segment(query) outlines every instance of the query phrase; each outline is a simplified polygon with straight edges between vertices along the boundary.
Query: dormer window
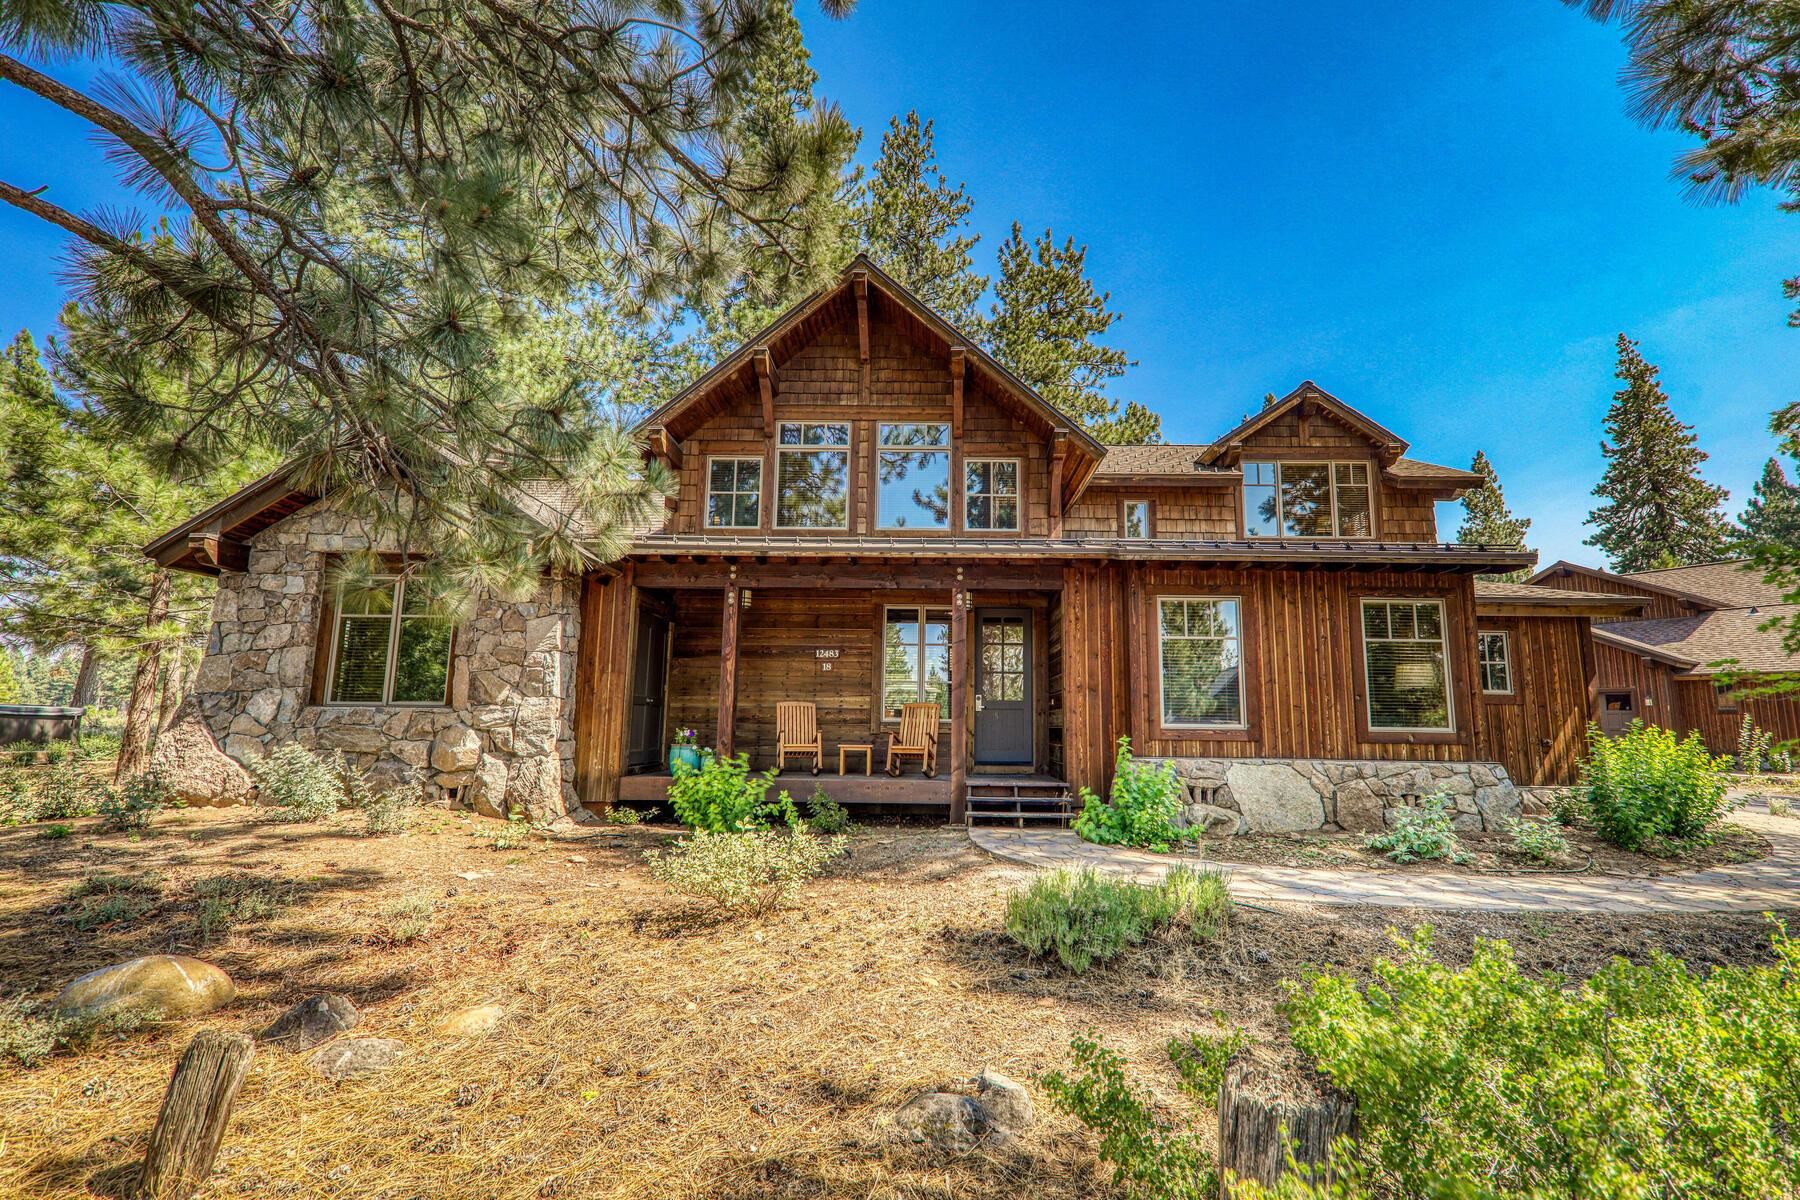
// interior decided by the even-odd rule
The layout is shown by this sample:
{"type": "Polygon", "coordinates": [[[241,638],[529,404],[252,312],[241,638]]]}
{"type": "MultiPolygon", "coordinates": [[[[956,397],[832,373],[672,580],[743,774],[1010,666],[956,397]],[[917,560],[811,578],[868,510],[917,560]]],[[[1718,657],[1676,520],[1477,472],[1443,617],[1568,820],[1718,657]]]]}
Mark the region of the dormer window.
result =
{"type": "Polygon", "coordinates": [[[1369,464],[1361,462],[1295,462],[1247,461],[1243,462],[1244,528],[1247,538],[1365,538],[1372,535],[1372,512],[1369,464]]]}

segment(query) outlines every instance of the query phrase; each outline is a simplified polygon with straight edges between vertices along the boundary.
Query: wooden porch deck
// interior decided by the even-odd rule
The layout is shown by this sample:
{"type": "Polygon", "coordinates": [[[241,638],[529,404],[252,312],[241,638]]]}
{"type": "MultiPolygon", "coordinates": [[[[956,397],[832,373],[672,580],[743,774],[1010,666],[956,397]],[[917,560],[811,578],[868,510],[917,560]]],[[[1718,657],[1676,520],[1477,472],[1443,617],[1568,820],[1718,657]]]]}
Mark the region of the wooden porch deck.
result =
{"type": "MultiPolygon", "coordinates": [[[[895,779],[879,771],[865,777],[859,772],[840,776],[830,769],[815,777],[805,770],[787,770],[778,774],[770,797],[785,789],[799,803],[812,795],[816,783],[835,801],[843,805],[888,804],[949,807],[951,799],[951,781],[947,772],[942,772],[930,780],[913,771],[895,779]]],[[[619,800],[623,803],[665,803],[672,776],[666,771],[621,776],[619,783],[619,800]]],[[[972,774],[972,783],[998,782],[1062,786],[1062,780],[1044,774],[972,774]]]]}

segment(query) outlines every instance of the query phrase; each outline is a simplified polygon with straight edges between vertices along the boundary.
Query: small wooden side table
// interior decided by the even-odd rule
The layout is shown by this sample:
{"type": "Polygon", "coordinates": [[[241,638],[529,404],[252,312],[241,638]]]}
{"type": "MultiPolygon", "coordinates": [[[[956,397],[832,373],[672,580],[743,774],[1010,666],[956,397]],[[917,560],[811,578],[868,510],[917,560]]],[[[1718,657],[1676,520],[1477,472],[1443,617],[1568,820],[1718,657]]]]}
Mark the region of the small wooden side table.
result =
{"type": "Polygon", "coordinates": [[[872,756],[873,748],[872,744],[840,744],[838,751],[838,774],[842,776],[846,775],[846,753],[859,753],[863,756],[865,777],[872,774],[872,756]]]}

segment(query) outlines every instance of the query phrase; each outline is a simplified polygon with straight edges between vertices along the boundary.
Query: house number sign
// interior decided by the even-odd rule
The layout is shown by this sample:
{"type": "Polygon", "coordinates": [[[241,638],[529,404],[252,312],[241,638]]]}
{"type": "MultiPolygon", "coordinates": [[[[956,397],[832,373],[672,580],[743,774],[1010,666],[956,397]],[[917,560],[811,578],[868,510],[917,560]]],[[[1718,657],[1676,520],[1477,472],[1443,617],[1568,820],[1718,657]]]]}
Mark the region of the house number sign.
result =
{"type": "Polygon", "coordinates": [[[815,648],[815,659],[819,661],[821,671],[832,671],[835,660],[840,656],[841,650],[834,648],[815,648]]]}

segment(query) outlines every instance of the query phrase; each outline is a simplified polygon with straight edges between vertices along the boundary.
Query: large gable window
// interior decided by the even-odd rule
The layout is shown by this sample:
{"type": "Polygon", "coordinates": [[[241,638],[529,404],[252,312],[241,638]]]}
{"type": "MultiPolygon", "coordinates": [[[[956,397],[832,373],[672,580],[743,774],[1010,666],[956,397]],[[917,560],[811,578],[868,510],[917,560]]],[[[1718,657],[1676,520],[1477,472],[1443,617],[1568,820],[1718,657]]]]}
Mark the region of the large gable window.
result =
{"type": "Polygon", "coordinates": [[[366,588],[344,588],[339,594],[331,645],[328,704],[442,705],[446,703],[453,627],[449,621],[430,612],[423,593],[409,589],[405,579],[376,579],[366,588]]]}
{"type": "Polygon", "coordinates": [[[844,529],[848,527],[849,462],[850,425],[846,423],[784,423],[779,426],[777,457],[777,492],[776,527],[785,529],[802,528],[844,529]]]}
{"type": "Polygon", "coordinates": [[[760,523],[760,500],[763,463],[761,458],[750,457],[732,458],[712,458],[709,463],[706,521],[707,528],[756,528],[760,523]]]}
{"type": "Polygon", "coordinates": [[[1444,605],[1437,600],[1373,599],[1362,601],[1361,611],[1368,725],[1373,732],[1453,732],[1448,676],[1444,605]]]}
{"type": "Polygon", "coordinates": [[[1322,463],[1247,461],[1243,463],[1244,525],[1248,537],[1364,538],[1372,535],[1370,467],[1362,462],[1322,463]]]}
{"type": "Polygon", "coordinates": [[[950,428],[948,424],[910,423],[879,425],[877,524],[884,531],[948,527],[950,511],[950,428]]]}
{"type": "Polygon", "coordinates": [[[883,719],[899,719],[904,703],[935,702],[943,718],[948,719],[951,663],[950,648],[950,615],[947,609],[911,607],[887,607],[884,620],[881,707],[883,719]]]}
{"type": "Polygon", "coordinates": [[[1019,464],[1017,460],[968,460],[965,465],[965,528],[972,530],[995,531],[1016,531],[1019,527],[1019,464]]]}
{"type": "Polygon", "coordinates": [[[1209,727],[1242,728],[1243,724],[1243,684],[1238,601],[1234,598],[1167,597],[1159,599],[1159,665],[1163,725],[1169,727],[1209,727]]]}

